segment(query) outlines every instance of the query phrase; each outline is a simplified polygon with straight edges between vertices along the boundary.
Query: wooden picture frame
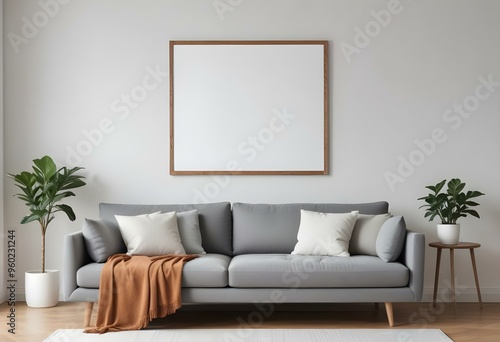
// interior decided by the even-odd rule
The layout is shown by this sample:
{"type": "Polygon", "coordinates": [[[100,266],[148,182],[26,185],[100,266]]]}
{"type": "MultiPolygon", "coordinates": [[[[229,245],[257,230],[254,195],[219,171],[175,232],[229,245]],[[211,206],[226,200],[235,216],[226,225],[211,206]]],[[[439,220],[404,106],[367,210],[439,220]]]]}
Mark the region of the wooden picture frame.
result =
{"type": "Polygon", "coordinates": [[[300,40],[296,41],[170,41],[169,51],[170,63],[170,175],[203,175],[218,174],[241,175],[313,175],[328,174],[328,41],[300,40]]]}

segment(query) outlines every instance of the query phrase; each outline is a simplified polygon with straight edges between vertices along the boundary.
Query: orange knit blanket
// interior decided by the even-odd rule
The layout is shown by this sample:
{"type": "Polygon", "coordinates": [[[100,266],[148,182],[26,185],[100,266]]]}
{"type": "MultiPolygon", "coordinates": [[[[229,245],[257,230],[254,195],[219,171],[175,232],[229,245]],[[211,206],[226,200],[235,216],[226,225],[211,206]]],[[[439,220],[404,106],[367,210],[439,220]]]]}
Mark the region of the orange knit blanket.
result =
{"type": "Polygon", "coordinates": [[[104,266],[101,275],[96,328],[85,329],[85,333],[102,333],[127,330],[136,330],[146,327],[153,318],[161,318],[173,313],[181,306],[181,285],[182,271],[184,263],[197,257],[197,255],[175,255],[171,254],[158,256],[131,256],[124,254],[118,254],[110,257],[104,266]]]}

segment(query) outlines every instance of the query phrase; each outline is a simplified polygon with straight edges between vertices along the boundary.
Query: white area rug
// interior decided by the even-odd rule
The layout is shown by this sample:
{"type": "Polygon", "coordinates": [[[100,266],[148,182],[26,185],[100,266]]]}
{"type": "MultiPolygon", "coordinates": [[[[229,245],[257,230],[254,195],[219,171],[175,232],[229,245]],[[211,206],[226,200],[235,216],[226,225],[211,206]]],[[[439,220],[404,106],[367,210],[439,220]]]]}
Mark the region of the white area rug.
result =
{"type": "Polygon", "coordinates": [[[146,330],[109,333],[99,335],[83,333],[83,329],[62,329],[56,331],[44,341],[49,342],[91,342],[95,341],[114,342],[158,342],[162,341],[183,342],[298,342],[324,342],[335,341],[358,342],[399,342],[403,341],[422,342],[447,342],[452,341],[441,330],[435,329],[180,329],[146,330]]]}

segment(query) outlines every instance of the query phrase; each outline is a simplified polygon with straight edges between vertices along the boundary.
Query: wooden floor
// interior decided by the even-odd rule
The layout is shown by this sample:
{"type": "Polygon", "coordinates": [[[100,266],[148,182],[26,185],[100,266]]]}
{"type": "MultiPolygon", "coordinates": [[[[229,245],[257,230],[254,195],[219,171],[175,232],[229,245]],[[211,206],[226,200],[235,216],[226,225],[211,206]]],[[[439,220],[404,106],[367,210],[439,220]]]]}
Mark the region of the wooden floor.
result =
{"type": "MultiPolygon", "coordinates": [[[[374,304],[328,304],[330,305],[287,306],[281,305],[275,308],[250,306],[246,307],[222,307],[218,306],[202,307],[183,307],[176,313],[163,319],[154,320],[148,328],[179,328],[186,329],[209,328],[308,328],[337,329],[389,328],[383,304],[377,309],[374,304]]],[[[500,303],[485,303],[482,311],[476,303],[458,303],[456,314],[451,305],[439,304],[435,310],[429,303],[394,303],[395,328],[412,329],[435,328],[443,330],[453,341],[500,341],[500,303]]],[[[6,303],[0,304],[1,329],[0,334],[0,341],[31,342],[42,341],[57,329],[82,329],[85,308],[85,304],[61,302],[57,307],[41,309],[28,308],[24,302],[17,302],[15,308],[15,335],[8,333],[10,308],[6,303]]],[[[94,308],[91,324],[95,324],[96,308],[94,308]]]]}

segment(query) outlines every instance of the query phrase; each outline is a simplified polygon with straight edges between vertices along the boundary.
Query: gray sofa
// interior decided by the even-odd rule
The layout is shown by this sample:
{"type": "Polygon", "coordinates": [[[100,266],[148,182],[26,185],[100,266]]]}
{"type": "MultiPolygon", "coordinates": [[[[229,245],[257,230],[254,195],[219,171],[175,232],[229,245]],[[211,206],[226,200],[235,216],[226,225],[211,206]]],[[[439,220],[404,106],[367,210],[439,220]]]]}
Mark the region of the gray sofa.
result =
{"type": "MultiPolygon", "coordinates": [[[[100,203],[99,210],[101,219],[116,223],[115,215],[137,215],[159,211],[164,212],[174,211],[181,212],[197,209],[203,249],[207,253],[185,264],[182,277],[182,303],[187,304],[269,303],[337,303],[344,302],[385,303],[389,325],[394,326],[392,303],[420,301],[422,296],[424,271],[424,235],[408,230],[405,235],[402,252],[394,262],[387,262],[375,255],[362,255],[354,253],[349,257],[302,255],[291,254],[297,241],[301,210],[329,213],[345,213],[356,210],[365,215],[378,215],[388,213],[388,202],[352,204],[299,203],[279,204],[223,203],[172,205],[137,205],[100,203]]],[[[89,326],[93,303],[98,301],[100,273],[104,263],[93,261],[83,234],[81,230],[64,237],[63,296],[66,301],[87,303],[84,325],[89,326]]]]}

